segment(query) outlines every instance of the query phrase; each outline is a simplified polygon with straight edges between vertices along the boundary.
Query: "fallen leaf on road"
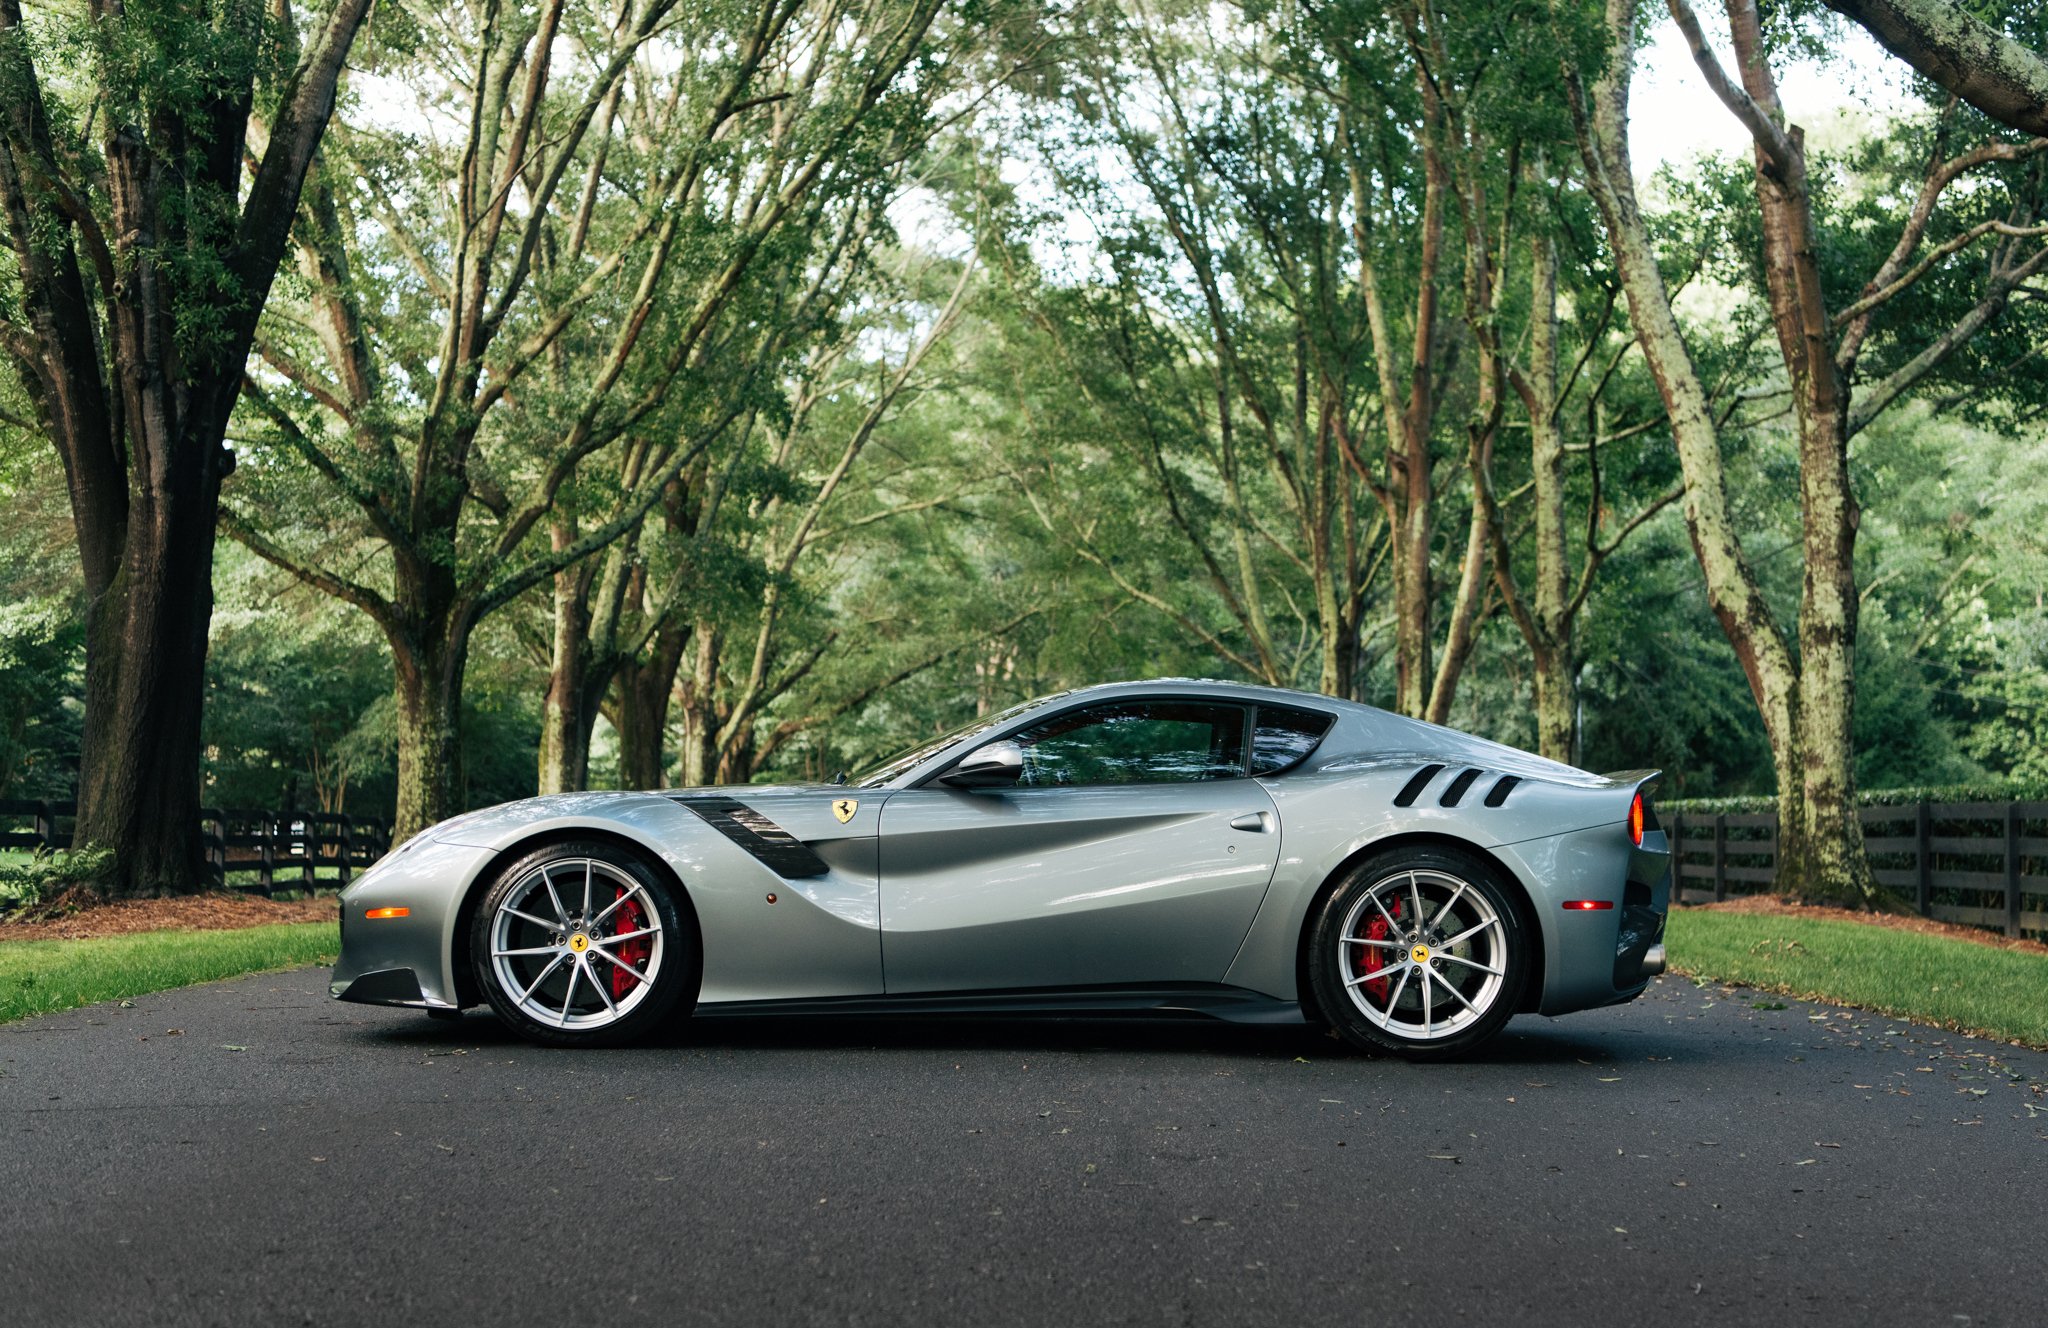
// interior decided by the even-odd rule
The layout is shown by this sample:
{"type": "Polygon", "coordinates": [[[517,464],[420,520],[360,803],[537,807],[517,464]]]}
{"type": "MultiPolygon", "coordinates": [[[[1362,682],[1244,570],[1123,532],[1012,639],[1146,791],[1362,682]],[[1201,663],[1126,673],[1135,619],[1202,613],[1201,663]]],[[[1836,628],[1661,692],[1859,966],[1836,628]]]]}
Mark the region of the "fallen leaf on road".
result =
{"type": "Polygon", "coordinates": [[[221,1049],[227,1050],[235,1052],[240,1052],[248,1050],[247,1046],[231,1044],[222,1044],[221,1049]]]}
{"type": "Polygon", "coordinates": [[[1448,1161],[1454,1163],[1460,1163],[1459,1155],[1437,1154],[1427,1155],[1432,1160],[1439,1160],[1448,1161]]]}
{"type": "Polygon", "coordinates": [[[1794,1164],[1798,1166],[1812,1165],[1816,1163],[1817,1159],[1806,1159],[1794,1164]]]}

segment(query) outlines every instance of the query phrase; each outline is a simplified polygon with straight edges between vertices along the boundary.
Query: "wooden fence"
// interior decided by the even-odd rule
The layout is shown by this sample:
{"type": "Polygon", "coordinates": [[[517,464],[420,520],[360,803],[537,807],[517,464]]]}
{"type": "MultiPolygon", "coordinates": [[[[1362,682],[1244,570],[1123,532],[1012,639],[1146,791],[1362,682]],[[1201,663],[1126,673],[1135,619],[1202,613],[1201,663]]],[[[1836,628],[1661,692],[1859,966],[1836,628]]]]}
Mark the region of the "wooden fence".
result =
{"type": "MultiPolygon", "coordinates": [[[[2010,936],[2048,933],[2048,802],[1919,803],[1865,808],[1860,814],[1875,878],[1921,915],[1949,922],[1998,929],[2010,936]]],[[[1677,898],[1682,902],[1705,902],[1769,890],[1776,875],[1777,815],[1666,813],[1664,819],[1672,844],[1677,898]]]]}
{"type": "MultiPolygon", "coordinates": [[[[346,885],[354,874],[374,863],[390,846],[391,826],[388,821],[325,813],[244,809],[201,809],[201,832],[209,879],[216,886],[265,893],[346,885]]],[[[71,846],[75,804],[40,801],[0,801],[0,849],[59,849],[71,846]]]]}

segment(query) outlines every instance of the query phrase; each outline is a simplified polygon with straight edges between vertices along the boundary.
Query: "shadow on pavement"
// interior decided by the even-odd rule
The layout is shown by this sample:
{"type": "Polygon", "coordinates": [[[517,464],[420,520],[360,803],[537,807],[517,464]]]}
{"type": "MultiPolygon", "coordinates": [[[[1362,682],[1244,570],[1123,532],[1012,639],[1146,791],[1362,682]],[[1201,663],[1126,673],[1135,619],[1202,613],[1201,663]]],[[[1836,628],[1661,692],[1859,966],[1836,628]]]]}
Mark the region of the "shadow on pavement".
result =
{"type": "MultiPolygon", "coordinates": [[[[571,1051],[534,1047],[533,1052],[569,1056],[640,1057],[686,1050],[841,1051],[863,1049],[921,1050],[963,1054],[1006,1052],[1087,1054],[1178,1053],[1253,1059],[1374,1059],[1311,1027],[1238,1025],[1196,1017],[1007,1017],[935,1015],[815,1017],[817,1016],[704,1016],[683,1021],[660,1036],[634,1047],[571,1051]]],[[[1461,1064],[1538,1065],[1613,1060],[1611,1040],[1530,1020],[1511,1024],[1502,1035],[1461,1060],[1461,1064]]],[[[396,1016],[390,1025],[362,1029],[368,1040],[408,1049],[527,1045],[487,1011],[471,1010],[458,1021],[396,1016]]]]}

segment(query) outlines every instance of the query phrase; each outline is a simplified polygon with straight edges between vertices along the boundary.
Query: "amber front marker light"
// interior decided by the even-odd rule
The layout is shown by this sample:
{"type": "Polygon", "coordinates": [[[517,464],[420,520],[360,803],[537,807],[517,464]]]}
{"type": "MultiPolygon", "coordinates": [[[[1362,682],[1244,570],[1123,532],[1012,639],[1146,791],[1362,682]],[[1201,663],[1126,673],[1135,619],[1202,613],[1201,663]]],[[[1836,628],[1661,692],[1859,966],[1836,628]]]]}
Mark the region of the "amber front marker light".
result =
{"type": "Polygon", "coordinates": [[[364,916],[369,920],[379,920],[404,918],[409,916],[410,910],[406,907],[381,907],[367,910],[364,916]]]}

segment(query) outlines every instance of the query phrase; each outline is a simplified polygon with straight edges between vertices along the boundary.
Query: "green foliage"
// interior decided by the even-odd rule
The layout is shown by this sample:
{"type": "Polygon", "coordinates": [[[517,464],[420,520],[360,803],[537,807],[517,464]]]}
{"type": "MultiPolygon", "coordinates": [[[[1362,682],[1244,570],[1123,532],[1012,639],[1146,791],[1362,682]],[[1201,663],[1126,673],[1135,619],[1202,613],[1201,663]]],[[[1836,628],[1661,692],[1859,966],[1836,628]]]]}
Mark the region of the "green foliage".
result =
{"type": "MultiPolygon", "coordinates": [[[[1858,805],[1865,807],[1909,806],[1923,801],[1940,803],[2026,801],[2048,800],[2048,781],[2035,778],[2014,778],[1939,785],[1910,785],[1858,789],[1858,805]]],[[[1658,810],[1696,815],[1765,813],[1777,810],[1774,796],[1768,794],[1725,797],[1658,798],[1658,810]]]]}
{"type": "Polygon", "coordinates": [[[90,886],[100,879],[113,857],[111,850],[96,847],[72,850],[40,851],[22,860],[0,859],[0,916],[31,909],[75,886],[90,886]]]}
{"type": "MultiPolygon", "coordinates": [[[[597,83],[597,60],[555,61],[529,151],[565,178],[529,251],[501,241],[477,287],[498,328],[467,381],[446,342],[469,224],[457,212],[483,32],[479,14],[380,3],[322,167],[331,220],[310,196],[249,370],[272,410],[242,403],[227,502],[269,552],[221,548],[204,725],[209,803],[388,812],[398,780],[394,655],[426,656],[430,601],[448,622],[514,580],[520,594],[443,636],[461,649],[464,798],[475,805],[530,793],[559,594],[599,617],[616,590],[618,650],[651,661],[656,627],[681,638],[669,749],[690,722],[725,730],[740,777],[823,778],[1023,697],[1078,684],[1166,674],[1263,678],[1391,703],[1393,614],[1386,560],[1385,406],[1359,266],[1370,258],[1398,348],[1414,340],[1425,193],[1418,61],[1475,144],[1445,215],[1430,544],[1437,621],[1447,614],[1472,503],[1466,451],[1484,415],[1478,324],[1464,318],[1466,208],[1508,228],[1491,329],[1512,359],[1530,339],[1527,237],[1557,244],[1564,368],[1584,363],[1561,417],[1573,572],[1677,480],[1662,404],[1633,343],[1588,196],[1559,70],[1600,67],[1598,6],[1504,0],[1434,9],[1430,41],[1411,40],[1408,8],[1379,2],[1031,6],[976,0],[940,7],[921,52],[874,97],[864,80],[882,46],[821,27],[816,48],[774,44],[729,122],[711,122],[759,7],[721,0],[677,7],[599,130],[553,159],[597,83]],[[610,522],[658,457],[687,457],[644,520],[555,581],[555,548],[610,522]],[[944,307],[971,254],[964,308],[898,395],[891,377],[944,307]],[[821,167],[777,227],[748,222],[813,151],[821,167]],[[369,614],[286,580],[276,562],[362,590],[369,614]],[[610,389],[593,395],[623,326],[647,318],[610,389]],[[643,303],[635,285],[666,224],[674,239],[643,303]],[[834,470],[873,410],[880,421],[842,480],[834,470]],[[832,483],[801,557],[780,557],[832,483]],[[1334,684],[1321,647],[1335,636],[1347,654],[1334,684]],[[346,348],[329,323],[343,305],[358,322],[346,348]],[[575,438],[597,442],[548,489],[575,438]],[[589,179],[588,233],[571,240],[589,179]]],[[[2037,372],[2048,304],[2030,290],[1854,442],[1862,610],[1855,734],[1867,800],[2007,796],[2048,786],[2047,376],[2037,372]]],[[[1678,506],[1608,556],[1576,623],[1584,766],[1665,768],[1667,807],[1767,809],[1774,772],[1747,679],[1708,607],[1678,506]]],[[[1788,622],[1800,595],[1796,461],[1763,290],[1751,160],[1745,152],[1664,170],[1644,194],[1693,355],[1714,393],[1736,512],[1772,608],[1788,622]]],[[[32,427],[37,405],[11,376],[0,387],[0,501],[0,796],[66,797],[75,778],[84,606],[64,540],[63,484],[32,427]]],[[[41,6],[5,44],[0,95],[27,56],[65,68],[49,110],[66,163],[102,179],[105,117],[187,117],[252,78],[263,108],[289,65],[292,33],[254,8],[152,0],[110,21],[41,6]]],[[[1940,98],[1895,122],[1810,125],[1824,277],[1835,310],[1851,305],[1889,250],[1932,158],[2013,137],[1940,98]]],[[[211,355],[241,295],[218,261],[224,198],[167,171],[169,235],[148,256],[180,290],[173,336],[181,355],[211,355]]],[[[1880,308],[1856,372],[1859,399],[1975,304],[2000,237],[1984,236],[1880,308]]],[[[1496,599],[1487,598],[1451,722],[1523,746],[1535,743],[1531,652],[1496,599]]],[[[2044,154],[1986,166],[1937,208],[1919,254],[1992,220],[2041,214],[2044,154]]],[[[1512,576],[1533,578],[1526,410],[1510,393],[1491,462],[1512,576]]],[[[1832,22],[1807,3],[1769,7],[1772,50],[1822,54],[1832,22]]],[[[569,6],[558,44],[600,54],[616,41],[610,13],[569,6]]],[[[490,36],[504,61],[532,46],[539,8],[511,7],[490,36]]],[[[616,687],[596,728],[600,779],[619,761],[616,687]]],[[[525,226],[538,164],[506,195],[509,234],[525,226]]],[[[194,166],[213,144],[196,134],[174,164],[194,166]]],[[[892,0],[872,12],[898,22],[924,11],[892,0]]]]}
{"type": "Polygon", "coordinates": [[[83,601],[75,561],[66,548],[70,533],[60,476],[43,462],[45,442],[0,427],[0,500],[9,518],[0,531],[0,798],[69,799],[74,786],[82,715],[83,601]]]}

